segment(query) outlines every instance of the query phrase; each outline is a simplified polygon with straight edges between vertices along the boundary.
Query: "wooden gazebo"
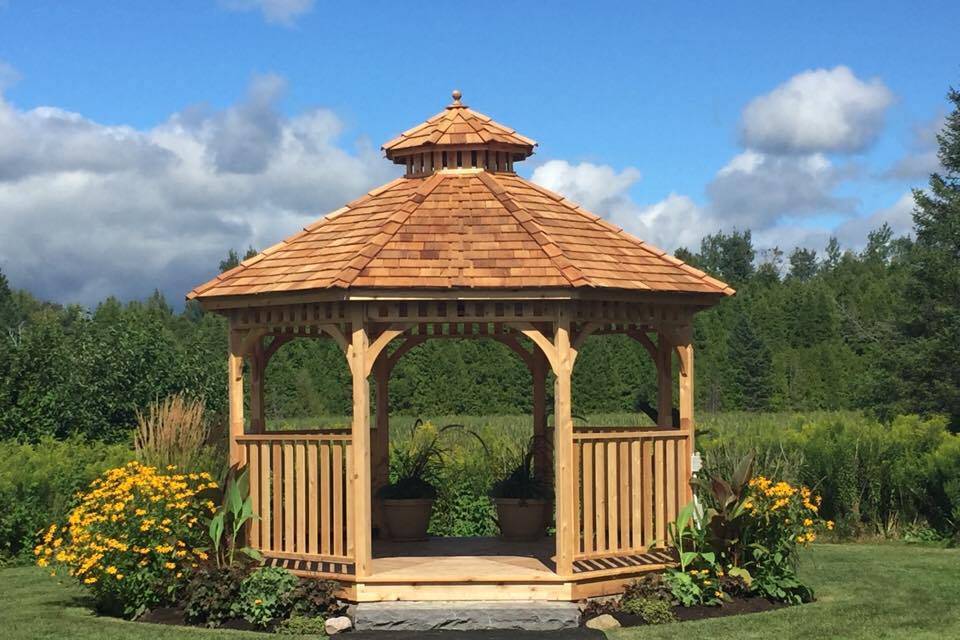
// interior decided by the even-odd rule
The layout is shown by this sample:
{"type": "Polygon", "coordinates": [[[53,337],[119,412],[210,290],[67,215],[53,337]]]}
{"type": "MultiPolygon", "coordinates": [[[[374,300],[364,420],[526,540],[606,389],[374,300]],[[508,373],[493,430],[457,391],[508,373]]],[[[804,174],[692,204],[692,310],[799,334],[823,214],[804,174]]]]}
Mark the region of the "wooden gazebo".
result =
{"type": "Polygon", "coordinates": [[[690,457],[694,447],[692,315],[733,293],[731,288],[559,196],[514,174],[514,164],[532,155],[536,143],[464,105],[455,91],[453,102],[440,113],[382,146],[388,159],[406,168],[404,176],[376,189],[192,291],[187,297],[229,318],[230,463],[250,470],[252,498],[260,518],[249,530],[249,542],[270,560],[304,574],[337,578],[349,598],[359,601],[394,599],[525,599],[568,600],[615,592],[641,572],[663,567],[671,558],[656,546],[666,540],[666,527],[689,498],[690,457]],[[540,455],[536,471],[554,477],[556,536],[541,543],[508,544],[489,539],[450,539],[411,544],[374,540],[374,528],[384,534],[373,495],[388,474],[388,382],[393,366],[409,349],[432,338],[488,338],[507,344],[533,373],[533,433],[547,435],[545,383],[549,369],[556,377],[552,457],[540,455]],[[278,348],[294,338],[330,338],[342,348],[352,374],[353,414],[351,430],[269,431],[265,428],[263,390],[265,365],[278,348]],[[579,349],[589,335],[617,333],[633,337],[649,351],[658,371],[658,418],[656,427],[575,427],[571,412],[571,376],[579,349]],[[371,425],[370,377],[377,386],[375,420],[371,425]],[[677,410],[673,398],[674,354],[679,376],[677,410]],[[244,399],[244,363],[249,374],[249,399],[244,399]]]}

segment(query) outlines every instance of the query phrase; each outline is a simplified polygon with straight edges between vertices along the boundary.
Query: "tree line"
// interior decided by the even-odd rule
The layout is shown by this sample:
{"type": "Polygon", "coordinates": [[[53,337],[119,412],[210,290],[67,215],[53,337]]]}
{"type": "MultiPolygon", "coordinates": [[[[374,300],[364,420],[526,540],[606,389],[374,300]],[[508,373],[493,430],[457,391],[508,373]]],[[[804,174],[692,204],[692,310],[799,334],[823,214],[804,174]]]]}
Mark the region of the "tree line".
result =
{"type": "MultiPolygon", "coordinates": [[[[927,189],[915,191],[914,231],[911,237],[895,237],[886,224],[870,233],[864,249],[855,252],[832,238],[822,254],[807,248],[757,251],[749,230],[708,235],[696,251],[680,248],[675,255],[736,287],[738,295],[697,316],[695,330],[697,372],[695,396],[699,410],[782,410],[863,409],[885,420],[902,413],[945,414],[954,430],[960,429],[960,91],[947,94],[954,108],[938,138],[942,173],[932,175],[927,189]]],[[[157,398],[182,390],[205,398],[211,416],[223,415],[226,407],[226,325],[223,319],[190,303],[178,312],[157,291],[145,300],[123,303],[110,297],[91,310],[39,300],[26,291],[15,289],[0,272],[0,437],[85,436],[108,440],[125,439],[138,411],[157,398]]],[[[401,360],[391,378],[391,412],[413,415],[479,415],[529,413],[532,381],[525,367],[504,345],[482,340],[437,340],[416,347],[401,360]]],[[[349,414],[351,403],[348,367],[336,346],[321,340],[295,340],[278,350],[266,373],[267,416],[288,418],[349,414]]],[[[574,372],[574,404],[576,413],[630,412],[656,400],[655,370],[645,350],[627,337],[595,335],[586,342],[574,372]]],[[[240,257],[233,250],[219,266],[223,271],[235,265],[240,257]]]]}

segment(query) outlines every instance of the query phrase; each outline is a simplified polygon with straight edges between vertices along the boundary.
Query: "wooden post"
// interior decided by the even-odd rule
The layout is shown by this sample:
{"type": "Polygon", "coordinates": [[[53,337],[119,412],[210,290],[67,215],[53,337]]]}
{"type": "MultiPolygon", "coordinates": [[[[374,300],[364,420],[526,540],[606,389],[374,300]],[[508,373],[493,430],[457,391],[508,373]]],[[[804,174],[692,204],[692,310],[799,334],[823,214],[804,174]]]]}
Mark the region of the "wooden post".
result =
{"type": "Polygon", "coordinates": [[[372,544],[371,501],[370,403],[370,391],[366,363],[369,340],[365,324],[365,311],[363,303],[354,303],[351,313],[351,340],[349,344],[348,355],[352,377],[353,410],[352,429],[352,460],[349,491],[352,501],[355,571],[358,579],[369,576],[372,544]]]}
{"type": "Polygon", "coordinates": [[[695,450],[694,390],[694,350],[692,340],[692,330],[688,327],[681,334],[678,344],[678,349],[680,357],[681,369],[678,388],[679,392],[679,428],[687,434],[685,457],[683,470],[686,477],[684,484],[684,502],[692,498],[692,489],[690,482],[692,475],[692,457],[695,450]]]}
{"type": "Polygon", "coordinates": [[[573,572],[572,562],[577,536],[574,525],[578,515],[573,512],[575,491],[573,461],[572,383],[573,353],[571,347],[569,310],[561,304],[555,324],[554,336],[555,368],[554,450],[556,458],[555,472],[556,526],[556,565],[558,576],[571,576],[573,572]]]}
{"type": "Polygon", "coordinates": [[[547,363],[546,358],[540,349],[535,346],[532,355],[532,362],[531,371],[533,387],[532,407],[533,427],[533,432],[535,440],[535,449],[534,470],[537,477],[543,479],[549,479],[553,473],[553,462],[551,453],[553,448],[546,438],[547,430],[546,391],[547,363]]]}
{"type": "Polygon", "coordinates": [[[656,363],[658,379],[658,426],[671,428],[677,426],[673,422],[673,396],[672,355],[672,346],[668,335],[663,331],[659,331],[658,334],[656,363]]]}
{"type": "Polygon", "coordinates": [[[389,379],[390,371],[386,357],[378,360],[373,369],[375,383],[376,397],[375,429],[372,435],[371,446],[372,466],[372,503],[373,507],[372,522],[378,528],[380,538],[387,538],[390,534],[386,529],[386,523],[382,513],[382,502],[373,497],[378,490],[389,482],[389,379]]]}
{"type": "Polygon", "coordinates": [[[244,405],[242,335],[231,329],[229,336],[228,363],[229,436],[229,463],[231,467],[239,468],[245,465],[246,461],[243,447],[237,438],[244,434],[244,405]]]}
{"type": "Polygon", "coordinates": [[[264,376],[266,364],[262,338],[256,338],[250,360],[251,368],[250,393],[250,415],[251,429],[253,433],[263,433],[265,429],[264,394],[264,376]]]}

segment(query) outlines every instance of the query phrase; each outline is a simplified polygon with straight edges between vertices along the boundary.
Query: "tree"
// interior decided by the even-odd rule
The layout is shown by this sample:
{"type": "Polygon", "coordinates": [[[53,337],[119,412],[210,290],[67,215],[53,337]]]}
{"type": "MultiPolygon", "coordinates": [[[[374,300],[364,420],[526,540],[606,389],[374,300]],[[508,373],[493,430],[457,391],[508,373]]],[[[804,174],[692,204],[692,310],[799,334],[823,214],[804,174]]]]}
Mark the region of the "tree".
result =
{"type": "Polygon", "coordinates": [[[238,266],[242,260],[246,260],[258,255],[259,252],[251,246],[249,246],[242,259],[238,255],[237,251],[231,248],[228,253],[227,257],[219,263],[219,269],[221,273],[223,273],[238,266]]]}
{"type": "Polygon", "coordinates": [[[737,408],[752,410],[761,410],[768,409],[774,392],[773,377],[773,363],[770,350],[755,329],[749,316],[741,312],[732,328],[728,346],[729,352],[727,360],[733,389],[732,396],[737,408]]]}
{"type": "Polygon", "coordinates": [[[807,281],[815,275],[817,271],[817,251],[798,247],[790,255],[789,260],[790,266],[789,277],[803,281],[807,281]]]}
{"type": "Polygon", "coordinates": [[[908,265],[909,280],[904,301],[906,309],[900,325],[901,343],[898,356],[890,361],[901,380],[899,404],[916,411],[948,413],[954,430],[960,430],[960,91],[951,89],[947,97],[953,104],[953,112],[947,117],[943,131],[937,137],[939,146],[938,157],[944,171],[930,176],[928,190],[915,190],[914,229],[916,238],[911,248],[908,265]]]}
{"type": "Polygon", "coordinates": [[[734,287],[738,287],[749,280],[754,274],[754,261],[756,254],[752,244],[751,231],[740,232],[735,230],[731,234],[727,235],[722,232],[706,236],[701,242],[700,261],[701,268],[719,277],[734,287]]]}

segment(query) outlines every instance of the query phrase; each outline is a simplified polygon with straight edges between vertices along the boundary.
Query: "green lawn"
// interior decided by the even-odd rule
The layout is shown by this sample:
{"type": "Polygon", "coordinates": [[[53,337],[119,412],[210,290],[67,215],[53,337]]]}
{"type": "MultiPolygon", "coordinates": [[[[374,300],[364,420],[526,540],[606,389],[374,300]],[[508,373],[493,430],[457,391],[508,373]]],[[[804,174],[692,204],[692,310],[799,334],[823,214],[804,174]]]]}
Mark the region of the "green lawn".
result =
{"type": "MultiPolygon", "coordinates": [[[[774,638],[778,639],[876,638],[960,638],[960,551],[892,544],[878,545],[842,545],[816,545],[804,558],[803,573],[817,591],[817,603],[760,614],[656,627],[623,630],[612,635],[612,639],[699,638],[724,639],[774,638]]],[[[80,589],[60,585],[41,570],[31,567],[0,569],[0,629],[5,640],[49,638],[156,640],[171,639],[260,638],[264,635],[224,631],[186,630],[95,617],[85,605],[80,589]]]]}

